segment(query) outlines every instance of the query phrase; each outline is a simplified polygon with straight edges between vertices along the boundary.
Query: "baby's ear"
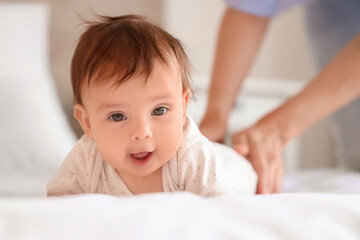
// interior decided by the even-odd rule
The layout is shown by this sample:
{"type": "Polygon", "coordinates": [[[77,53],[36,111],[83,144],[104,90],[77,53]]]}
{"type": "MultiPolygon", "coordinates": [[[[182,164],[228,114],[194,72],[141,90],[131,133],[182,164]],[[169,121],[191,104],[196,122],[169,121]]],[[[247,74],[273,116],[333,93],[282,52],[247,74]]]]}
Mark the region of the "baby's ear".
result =
{"type": "Polygon", "coordinates": [[[188,89],[184,89],[183,92],[183,111],[184,111],[183,113],[184,123],[186,119],[186,115],[188,103],[191,97],[191,91],[188,89]]]}
{"type": "Polygon", "coordinates": [[[94,141],[93,135],[92,134],[91,127],[88,115],[84,106],[80,104],[76,104],[74,107],[74,116],[80,124],[83,130],[90,140],[94,141]]]}

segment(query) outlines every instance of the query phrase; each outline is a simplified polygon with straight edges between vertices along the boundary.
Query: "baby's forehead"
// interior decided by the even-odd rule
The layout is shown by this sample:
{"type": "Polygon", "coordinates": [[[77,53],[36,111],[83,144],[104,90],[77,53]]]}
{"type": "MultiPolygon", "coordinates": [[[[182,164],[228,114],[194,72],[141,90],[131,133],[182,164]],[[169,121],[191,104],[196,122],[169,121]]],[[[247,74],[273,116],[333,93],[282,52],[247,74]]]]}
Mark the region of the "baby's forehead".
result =
{"type": "Polygon", "coordinates": [[[150,74],[148,75],[143,72],[137,73],[126,79],[121,82],[114,76],[112,79],[105,79],[89,86],[83,91],[83,99],[86,106],[90,104],[95,107],[102,102],[116,102],[124,104],[128,106],[141,102],[145,107],[146,103],[151,103],[157,100],[163,99],[172,100],[177,99],[183,94],[183,87],[181,78],[177,72],[171,72],[166,66],[162,65],[156,64],[150,74]]]}
{"type": "Polygon", "coordinates": [[[125,89],[128,91],[135,91],[139,88],[146,87],[146,85],[152,86],[151,90],[161,87],[167,89],[176,89],[176,91],[183,92],[183,86],[180,72],[174,63],[168,64],[163,63],[159,61],[155,61],[153,66],[150,72],[148,72],[143,69],[139,69],[132,74],[127,76],[125,79],[124,75],[125,74],[121,72],[110,77],[105,77],[101,78],[99,75],[97,79],[93,79],[83,86],[82,93],[82,98],[84,99],[90,97],[95,94],[98,95],[99,91],[105,94],[111,94],[117,91],[124,91],[125,89]],[[159,79],[163,79],[163,81],[159,83],[159,79]],[[127,87],[122,87],[127,84],[127,87]],[[130,84],[130,88],[128,87],[130,84]]]}
{"type": "Polygon", "coordinates": [[[109,87],[114,88],[121,86],[124,82],[129,81],[143,81],[145,85],[149,80],[149,76],[153,74],[157,74],[160,72],[166,72],[173,76],[169,81],[179,81],[181,84],[181,73],[179,64],[175,57],[169,57],[165,62],[159,59],[155,58],[154,59],[149,66],[144,66],[144,64],[139,64],[136,68],[132,69],[123,69],[116,63],[104,64],[103,67],[99,68],[98,73],[94,74],[91,78],[87,80],[86,88],[103,87],[109,87]]]}

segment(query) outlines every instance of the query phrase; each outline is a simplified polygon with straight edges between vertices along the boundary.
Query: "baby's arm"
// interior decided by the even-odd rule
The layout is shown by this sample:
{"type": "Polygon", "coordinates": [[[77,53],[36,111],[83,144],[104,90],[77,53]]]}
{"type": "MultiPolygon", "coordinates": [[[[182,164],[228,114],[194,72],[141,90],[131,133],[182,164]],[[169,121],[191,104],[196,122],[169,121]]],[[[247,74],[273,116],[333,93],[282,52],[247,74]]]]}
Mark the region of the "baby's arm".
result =
{"type": "Polygon", "coordinates": [[[210,142],[199,142],[189,148],[180,156],[180,160],[178,166],[180,187],[182,190],[192,192],[207,197],[221,195],[244,194],[255,194],[257,178],[255,173],[250,164],[232,149],[223,145],[214,145],[210,142]]]}
{"type": "Polygon", "coordinates": [[[89,174],[87,173],[85,157],[86,156],[82,151],[81,146],[77,143],[70,153],[67,156],[63,162],[58,172],[54,178],[48,183],[47,188],[47,195],[50,196],[66,195],[73,194],[77,194],[89,192],[89,183],[88,185],[89,174]]]}

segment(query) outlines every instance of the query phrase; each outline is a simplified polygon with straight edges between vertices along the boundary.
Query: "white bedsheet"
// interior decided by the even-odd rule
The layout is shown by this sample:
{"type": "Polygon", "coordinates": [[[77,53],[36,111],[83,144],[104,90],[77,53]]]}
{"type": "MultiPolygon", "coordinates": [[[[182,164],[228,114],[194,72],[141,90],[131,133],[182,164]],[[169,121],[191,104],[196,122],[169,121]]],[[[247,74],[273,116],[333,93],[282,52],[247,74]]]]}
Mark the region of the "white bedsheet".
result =
{"type": "Polygon", "coordinates": [[[162,193],[123,198],[119,198],[103,195],[83,195],[60,198],[1,198],[0,203],[0,239],[9,240],[28,239],[45,240],[84,239],[88,240],[97,239],[328,239],[360,239],[360,195],[352,194],[289,194],[225,197],[218,197],[207,199],[188,193],[182,193],[166,194],[162,193]]]}
{"type": "Polygon", "coordinates": [[[59,198],[44,198],[45,186],[48,176],[37,175],[32,179],[30,174],[22,177],[1,175],[0,181],[4,188],[0,195],[0,240],[84,239],[88,240],[97,239],[287,239],[360,239],[360,172],[331,169],[320,169],[310,170],[289,174],[284,179],[284,193],[275,195],[204,198],[188,193],[162,194],[153,194],[124,198],[119,198],[103,195],[82,195],[59,198]]]}

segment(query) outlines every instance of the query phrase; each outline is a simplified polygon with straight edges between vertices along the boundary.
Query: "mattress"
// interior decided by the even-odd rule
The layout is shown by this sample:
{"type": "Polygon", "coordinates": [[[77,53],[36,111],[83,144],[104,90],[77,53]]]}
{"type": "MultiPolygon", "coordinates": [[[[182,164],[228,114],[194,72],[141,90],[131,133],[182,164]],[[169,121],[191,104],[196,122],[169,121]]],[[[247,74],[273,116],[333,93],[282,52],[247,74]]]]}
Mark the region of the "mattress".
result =
{"type": "Polygon", "coordinates": [[[82,239],[90,240],[95,239],[360,239],[360,224],[360,194],[303,193],[286,193],[270,195],[240,196],[204,198],[190,193],[179,192],[171,194],[159,193],[120,198],[106,195],[83,195],[64,197],[42,198],[12,198],[6,197],[0,199],[0,239],[12,240],[25,239],[47,240],[82,239]]]}
{"type": "Polygon", "coordinates": [[[0,199],[0,240],[34,239],[38,240],[59,239],[218,239],[360,239],[360,204],[360,173],[350,171],[333,169],[320,169],[295,172],[284,177],[283,192],[279,194],[263,195],[245,195],[204,198],[187,192],[145,194],[132,197],[117,197],[100,194],[90,194],[48,198],[44,196],[46,183],[48,176],[37,176],[31,180],[30,175],[16,181],[7,181],[10,192],[2,192],[0,199]]]}

